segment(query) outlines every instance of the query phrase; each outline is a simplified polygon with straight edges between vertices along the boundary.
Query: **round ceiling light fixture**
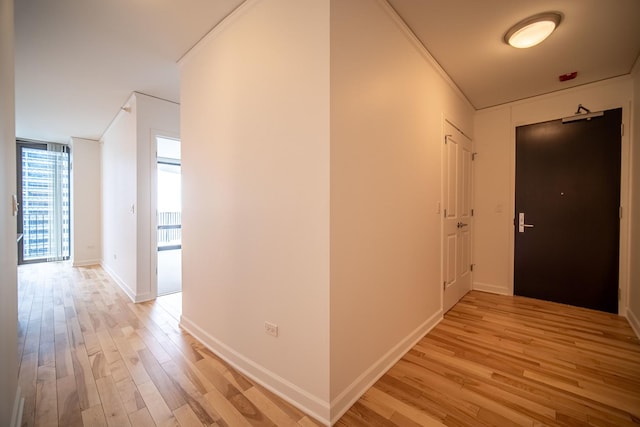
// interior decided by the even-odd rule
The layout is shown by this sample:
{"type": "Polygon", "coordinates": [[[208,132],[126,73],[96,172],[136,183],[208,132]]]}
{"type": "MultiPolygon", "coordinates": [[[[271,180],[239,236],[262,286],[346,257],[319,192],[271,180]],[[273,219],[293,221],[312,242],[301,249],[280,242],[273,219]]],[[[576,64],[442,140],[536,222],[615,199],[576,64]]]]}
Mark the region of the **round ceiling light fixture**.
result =
{"type": "Polygon", "coordinates": [[[527,18],[519,22],[509,29],[505,34],[504,39],[507,44],[517,48],[528,48],[537,45],[547,38],[557,27],[562,19],[562,15],[557,12],[545,12],[527,18]]]}

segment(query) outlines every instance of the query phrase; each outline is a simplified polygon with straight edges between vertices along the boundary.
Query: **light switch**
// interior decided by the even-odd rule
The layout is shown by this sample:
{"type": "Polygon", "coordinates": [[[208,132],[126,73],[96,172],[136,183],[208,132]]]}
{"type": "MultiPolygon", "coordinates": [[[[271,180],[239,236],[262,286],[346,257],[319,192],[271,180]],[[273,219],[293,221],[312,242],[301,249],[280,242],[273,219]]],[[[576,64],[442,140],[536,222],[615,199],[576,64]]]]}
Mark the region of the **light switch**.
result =
{"type": "Polygon", "coordinates": [[[14,194],[12,196],[12,212],[13,216],[17,216],[19,207],[19,204],[17,200],[17,196],[18,195],[14,194]]]}

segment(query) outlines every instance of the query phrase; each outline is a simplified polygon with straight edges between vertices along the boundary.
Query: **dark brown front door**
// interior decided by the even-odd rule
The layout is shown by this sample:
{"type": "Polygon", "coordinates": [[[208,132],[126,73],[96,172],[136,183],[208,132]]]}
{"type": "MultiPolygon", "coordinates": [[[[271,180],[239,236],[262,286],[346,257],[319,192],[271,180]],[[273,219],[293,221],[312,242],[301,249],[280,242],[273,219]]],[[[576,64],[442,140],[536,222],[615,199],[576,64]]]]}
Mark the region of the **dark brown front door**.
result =
{"type": "Polygon", "coordinates": [[[518,295],[558,302],[614,313],[618,313],[618,298],[620,178],[621,158],[621,109],[606,111],[602,117],[564,123],[560,120],[518,127],[516,131],[515,244],[514,293],[518,295]]]}

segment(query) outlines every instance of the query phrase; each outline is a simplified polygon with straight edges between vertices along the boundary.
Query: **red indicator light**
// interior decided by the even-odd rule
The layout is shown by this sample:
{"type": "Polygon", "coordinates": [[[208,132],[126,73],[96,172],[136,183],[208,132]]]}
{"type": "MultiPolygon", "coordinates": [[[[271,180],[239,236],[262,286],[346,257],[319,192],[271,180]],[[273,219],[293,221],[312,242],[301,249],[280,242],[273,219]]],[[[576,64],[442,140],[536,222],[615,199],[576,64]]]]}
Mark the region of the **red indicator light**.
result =
{"type": "Polygon", "coordinates": [[[560,82],[564,82],[570,80],[575,79],[578,73],[576,71],[573,72],[561,75],[558,77],[560,82]]]}

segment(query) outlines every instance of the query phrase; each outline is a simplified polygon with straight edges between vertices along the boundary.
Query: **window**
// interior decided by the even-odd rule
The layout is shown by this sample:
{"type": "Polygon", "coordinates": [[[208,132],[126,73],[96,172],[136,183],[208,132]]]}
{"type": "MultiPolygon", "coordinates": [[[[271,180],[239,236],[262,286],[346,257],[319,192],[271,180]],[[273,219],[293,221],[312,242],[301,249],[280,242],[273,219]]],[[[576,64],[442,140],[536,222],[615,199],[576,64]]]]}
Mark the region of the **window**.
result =
{"type": "Polygon", "coordinates": [[[36,262],[63,260],[70,259],[70,171],[69,147],[58,144],[36,143],[17,141],[17,166],[18,200],[20,208],[18,218],[18,233],[23,236],[19,243],[18,260],[20,264],[36,262]]]}

